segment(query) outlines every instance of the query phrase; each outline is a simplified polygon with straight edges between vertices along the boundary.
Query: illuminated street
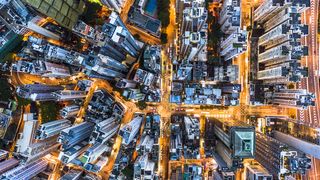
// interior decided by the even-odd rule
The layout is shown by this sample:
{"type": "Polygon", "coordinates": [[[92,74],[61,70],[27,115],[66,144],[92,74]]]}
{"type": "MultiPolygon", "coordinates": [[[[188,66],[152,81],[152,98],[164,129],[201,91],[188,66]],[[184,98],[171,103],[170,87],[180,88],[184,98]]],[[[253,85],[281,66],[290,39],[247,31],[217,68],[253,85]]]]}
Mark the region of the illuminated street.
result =
{"type": "Polygon", "coordinates": [[[118,1],[108,0],[72,1],[72,6],[65,0],[50,1],[9,0],[0,2],[1,15],[0,20],[0,68],[1,72],[0,109],[0,125],[3,132],[0,144],[0,160],[0,179],[13,180],[39,178],[54,180],[79,179],[115,180],[120,179],[180,179],[235,179],[239,180],[274,179],[320,179],[320,162],[318,153],[320,149],[320,107],[319,23],[319,0],[288,1],[284,0],[251,0],[193,1],[171,0],[132,0],[118,1]]]}

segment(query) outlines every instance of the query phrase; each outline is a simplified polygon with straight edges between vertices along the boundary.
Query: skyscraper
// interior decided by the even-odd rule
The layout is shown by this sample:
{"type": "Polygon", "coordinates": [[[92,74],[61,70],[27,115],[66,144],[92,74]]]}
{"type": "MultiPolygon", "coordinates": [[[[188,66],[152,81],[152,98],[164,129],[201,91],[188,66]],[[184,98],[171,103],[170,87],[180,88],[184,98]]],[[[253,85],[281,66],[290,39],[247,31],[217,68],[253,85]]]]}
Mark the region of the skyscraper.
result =
{"type": "Polygon", "coordinates": [[[129,123],[125,125],[120,129],[119,134],[122,138],[122,144],[127,145],[129,145],[138,133],[140,129],[141,124],[143,117],[143,115],[136,115],[129,123]]]}
{"type": "Polygon", "coordinates": [[[300,153],[277,140],[258,132],[256,134],[257,141],[256,144],[256,155],[255,159],[261,164],[272,174],[274,179],[280,179],[280,177],[284,177],[289,176],[293,174],[304,174],[311,167],[310,163],[310,159],[300,153]]]}
{"type": "Polygon", "coordinates": [[[61,131],[58,141],[59,142],[63,145],[62,146],[63,151],[64,151],[79,143],[84,140],[90,140],[87,138],[89,138],[91,134],[94,127],[94,124],[89,122],[83,122],[81,123],[65,129],[61,131]]]}
{"type": "Polygon", "coordinates": [[[116,12],[112,12],[110,16],[109,17],[108,22],[104,24],[102,28],[102,32],[103,32],[107,35],[108,39],[104,47],[108,49],[107,51],[100,52],[103,54],[111,57],[111,58],[123,60],[122,58],[127,54],[129,54],[133,57],[137,57],[139,53],[140,48],[136,41],[120,18],[118,14],[116,12]]]}
{"type": "Polygon", "coordinates": [[[239,168],[243,167],[242,162],[244,158],[255,158],[256,145],[255,128],[244,123],[233,119],[231,120],[213,119],[214,123],[214,133],[216,137],[220,141],[217,141],[216,150],[219,155],[220,155],[227,165],[227,167],[233,170],[239,168]]]}
{"type": "Polygon", "coordinates": [[[127,0],[101,0],[101,4],[102,3],[111,9],[112,9],[119,13],[121,12],[122,8],[124,5],[126,1],[127,0]]]}
{"type": "Polygon", "coordinates": [[[56,91],[51,94],[56,98],[57,101],[66,101],[78,99],[84,99],[86,96],[86,92],[84,91],[67,90],[66,90],[61,90],[63,91],[56,91]]]}
{"type": "Polygon", "coordinates": [[[61,90],[64,88],[61,86],[50,86],[42,84],[29,84],[22,86],[18,86],[17,90],[16,91],[18,96],[22,97],[23,98],[29,99],[33,101],[42,101],[55,100],[55,97],[50,93],[61,90]]]}
{"type": "Polygon", "coordinates": [[[71,126],[71,122],[70,121],[65,119],[60,119],[62,120],[57,120],[41,124],[36,131],[36,134],[35,139],[38,139],[43,140],[50,137],[58,135],[62,130],[71,126]]]}

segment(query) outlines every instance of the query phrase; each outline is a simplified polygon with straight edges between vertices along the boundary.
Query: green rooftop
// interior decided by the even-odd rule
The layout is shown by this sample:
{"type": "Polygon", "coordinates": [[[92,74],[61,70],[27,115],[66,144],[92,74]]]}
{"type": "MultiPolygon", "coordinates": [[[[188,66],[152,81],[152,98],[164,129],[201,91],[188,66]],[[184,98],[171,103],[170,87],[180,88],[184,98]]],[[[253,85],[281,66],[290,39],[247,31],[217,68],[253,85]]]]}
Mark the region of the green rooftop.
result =
{"type": "Polygon", "coordinates": [[[83,1],[81,0],[24,0],[26,4],[27,4],[46,16],[50,17],[56,21],[62,26],[71,30],[78,20],[79,15],[83,13],[85,5],[83,1]]]}

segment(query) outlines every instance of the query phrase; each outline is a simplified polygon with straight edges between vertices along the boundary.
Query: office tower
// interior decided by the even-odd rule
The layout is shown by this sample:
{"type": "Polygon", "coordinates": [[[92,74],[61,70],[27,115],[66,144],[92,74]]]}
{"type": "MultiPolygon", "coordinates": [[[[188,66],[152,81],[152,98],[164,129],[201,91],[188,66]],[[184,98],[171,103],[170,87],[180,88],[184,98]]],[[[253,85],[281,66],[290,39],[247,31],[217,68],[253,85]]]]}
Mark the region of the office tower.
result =
{"type": "Polygon", "coordinates": [[[119,13],[121,12],[122,8],[125,4],[126,0],[101,0],[100,2],[105,5],[109,8],[114,10],[119,13]]]}
{"type": "Polygon", "coordinates": [[[222,158],[225,162],[228,168],[232,169],[243,168],[242,160],[246,158],[254,158],[255,156],[256,137],[255,136],[255,128],[244,123],[233,119],[232,120],[228,120],[212,119],[214,123],[214,133],[216,137],[220,141],[217,141],[216,150],[217,152],[222,158]]]}
{"type": "Polygon", "coordinates": [[[20,153],[25,152],[29,146],[33,143],[34,134],[36,130],[38,121],[35,119],[34,114],[28,113],[30,114],[23,114],[23,118],[24,124],[23,132],[18,134],[18,139],[15,146],[15,152],[20,153]]]}
{"type": "Polygon", "coordinates": [[[12,65],[13,71],[15,71],[23,73],[29,73],[35,75],[39,75],[45,77],[62,78],[66,78],[71,76],[70,71],[68,67],[61,64],[57,64],[49,62],[37,60],[30,62],[21,60],[12,65]]]}
{"type": "Polygon", "coordinates": [[[169,149],[170,156],[170,160],[179,160],[182,154],[182,148],[183,150],[182,143],[182,131],[179,125],[180,124],[171,124],[170,127],[171,131],[170,138],[170,151],[169,149]]]}
{"type": "Polygon", "coordinates": [[[255,164],[246,164],[244,173],[245,171],[244,179],[249,180],[272,180],[273,178],[273,176],[261,165],[257,163],[253,163],[255,164]]]}
{"type": "Polygon", "coordinates": [[[38,129],[36,130],[36,134],[35,139],[44,140],[44,139],[58,135],[62,130],[71,126],[72,125],[70,121],[65,119],[60,119],[62,120],[57,120],[46,123],[39,125],[38,129]]]}
{"type": "Polygon", "coordinates": [[[68,90],[59,90],[61,91],[56,91],[51,94],[56,98],[57,101],[66,101],[80,99],[84,99],[86,96],[86,92],[84,91],[68,90]]]}
{"type": "Polygon", "coordinates": [[[130,122],[125,125],[120,129],[119,134],[122,138],[122,144],[127,145],[129,145],[134,139],[139,132],[142,120],[143,120],[143,115],[139,114],[137,114],[130,122]]]}
{"type": "Polygon", "coordinates": [[[305,174],[307,170],[311,168],[311,160],[304,155],[299,154],[297,151],[280,142],[275,139],[258,132],[256,134],[257,141],[256,144],[256,155],[255,159],[261,164],[272,174],[274,179],[284,178],[293,174],[305,174]]]}
{"type": "Polygon", "coordinates": [[[102,29],[102,33],[103,32],[107,35],[108,39],[105,45],[104,44],[106,51],[102,51],[101,53],[119,61],[125,60],[124,59],[127,53],[128,54],[129,54],[133,57],[137,57],[139,53],[140,48],[141,49],[134,38],[120,18],[118,14],[116,12],[112,12],[109,18],[107,23],[103,25],[102,29]]]}
{"type": "Polygon", "coordinates": [[[80,109],[80,106],[76,105],[68,105],[70,106],[66,106],[60,110],[60,114],[63,118],[67,118],[76,116],[78,113],[80,109]]]}
{"type": "Polygon", "coordinates": [[[55,98],[51,93],[56,91],[63,90],[63,87],[61,86],[50,86],[42,84],[26,84],[28,85],[18,86],[18,87],[16,91],[18,96],[23,97],[21,98],[29,99],[33,101],[44,101],[55,100],[55,98]]]}
{"type": "Polygon", "coordinates": [[[88,163],[92,163],[96,161],[101,155],[109,149],[111,148],[106,145],[98,142],[94,144],[84,152],[84,154],[80,159],[80,160],[85,166],[88,163]]]}
{"type": "Polygon", "coordinates": [[[139,156],[136,160],[134,164],[134,178],[135,180],[142,179],[154,179],[155,164],[156,163],[148,159],[148,155],[146,152],[146,154],[139,156]]]}
{"type": "Polygon", "coordinates": [[[114,136],[117,132],[120,126],[119,122],[115,117],[111,117],[107,119],[96,124],[93,131],[91,135],[90,142],[90,143],[94,144],[93,143],[97,142],[102,144],[107,141],[114,136]]]}
{"type": "Polygon", "coordinates": [[[245,51],[246,51],[247,36],[247,32],[244,30],[240,30],[240,28],[238,28],[231,34],[226,37],[227,38],[222,39],[221,45],[221,50],[220,54],[223,58],[225,61],[233,59],[235,57],[236,57],[245,51]]]}
{"type": "Polygon", "coordinates": [[[280,89],[270,93],[266,93],[266,97],[267,103],[272,103],[270,104],[278,105],[284,107],[291,107],[301,109],[305,109],[309,106],[314,106],[315,104],[315,100],[314,102],[315,97],[313,93],[306,92],[308,91],[304,89],[280,89]]]}
{"type": "Polygon", "coordinates": [[[48,165],[48,162],[45,160],[40,159],[40,160],[24,165],[20,165],[17,167],[6,172],[1,175],[0,174],[1,179],[15,180],[20,179],[30,179],[34,177],[46,169],[48,165]]]}
{"type": "Polygon", "coordinates": [[[93,130],[94,126],[94,124],[89,122],[83,122],[81,123],[65,129],[60,132],[60,137],[59,135],[58,142],[60,142],[62,145],[62,150],[64,151],[79,143],[84,140],[88,139],[93,130]]]}
{"type": "Polygon", "coordinates": [[[116,87],[121,88],[134,88],[138,85],[137,84],[135,81],[122,78],[123,79],[119,79],[116,85],[116,87]]]}
{"type": "Polygon", "coordinates": [[[264,34],[259,37],[258,46],[259,53],[258,58],[258,72],[257,76],[258,80],[262,80],[266,84],[286,84],[292,82],[299,82],[304,77],[308,77],[308,69],[305,67],[301,67],[301,58],[308,55],[308,47],[301,44],[301,38],[308,35],[308,26],[300,23],[301,14],[306,8],[310,6],[310,1],[308,0],[302,1],[298,3],[296,2],[291,2],[283,0],[278,1],[268,0],[262,3],[254,12],[254,20],[264,28],[264,34]]]}
{"type": "Polygon", "coordinates": [[[220,12],[219,24],[221,25],[221,30],[226,34],[231,34],[239,28],[241,24],[241,17],[240,4],[241,6],[240,0],[225,0],[222,5],[222,9],[220,12]]]}
{"type": "Polygon", "coordinates": [[[89,56],[89,58],[85,60],[83,64],[86,69],[86,74],[90,77],[96,77],[109,80],[113,80],[116,78],[123,78],[125,77],[127,72],[128,72],[128,67],[125,65],[116,60],[115,60],[108,56],[105,56],[101,54],[97,55],[99,56],[89,56]]]}
{"type": "Polygon", "coordinates": [[[85,3],[81,0],[74,1],[60,0],[51,1],[33,0],[24,0],[25,3],[30,7],[37,11],[45,17],[49,17],[53,19],[60,25],[68,29],[72,30],[73,26],[77,23],[78,19],[78,18],[84,11],[85,3]]]}
{"type": "Polygon", "coordinates": [[[14,168],[15,167],[19,165],[19,161],[18,160],[14,158],[10,158],[10,159],[2,161],[1,163],[0,161],[0,176],[1,178],[1,174],[2,174],[9,170],[14,168]]]}
{"type": "Polygon", "coordinates": [[[72,146],[66,150],[62,151],[60,151],[58,158],[62,163],[67,164],[69,163],[76,158],[85,152],[88,147],[88,142],[86,141],[81,141],[81,142],[73,146],[72,146]]]}
{"type": "Polygon", "coordinates": [[[204,5],[197,2],[192,2],[192,5],[189,7],[184,8],[183,13],[182,23],[181,28],[181,32],[182,32],[190,30],[194,32],[200,31],[205,26],[207,18],[207,10],[202,6],[204,5]]]}

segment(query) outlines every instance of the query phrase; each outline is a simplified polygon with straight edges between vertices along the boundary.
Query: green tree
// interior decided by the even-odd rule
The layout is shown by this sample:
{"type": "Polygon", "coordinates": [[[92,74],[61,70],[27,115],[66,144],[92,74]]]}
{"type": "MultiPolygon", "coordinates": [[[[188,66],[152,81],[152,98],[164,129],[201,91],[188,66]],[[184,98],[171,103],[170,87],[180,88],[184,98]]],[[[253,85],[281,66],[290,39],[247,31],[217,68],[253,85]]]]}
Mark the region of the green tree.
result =
{"type": "Polygon", "coordinates": [[[30,104],[31,102],[31,100],[19,97],[20,96],[17,96],[18,106],[19,107],[25,106],[30,104]]]}
{"type": "Polygon", "coordinates": [[[136,104],[140,110],[144,110],[147,106],[146,102],[144,101],[140,101],[137,103],[136,104]]]}
{"type": "Polygon", "coordinates": [[[81,20],[83,20],[86,24],[94,26],[95,25],[99,25],[103,24],[104,21],[100,18],[99,18],[98,14],[101,10],[102,9],[102,5],[96,2],[87,2],[86,5],[86,7],[83,14],[81,16],[81,20]]]}
{"type": "Polygon", "coordinates": [[[157,2],[157,6],[158,18],[161,22],[161,26],[164,28],[165,28],[169,25],[170,21],[170,11],[169,13],[170,0],[158,0],[157,2]]]}
{"type": "Polygon", "coordinates": [[[168,42],[167,35],[166,33],[161,33],[160,37],[161,43],[162,44],[166,44],[168,42]]]}
{"type": "Polygon", "coordinates": [[[42,123],[50,122],[51,121],[56,120],[59,114],[60,106],[60,105],[53,101],[48,101],[44,102],[41,102],[39,106],[40,110],[40,114],[42,118],[42,123]]]}

